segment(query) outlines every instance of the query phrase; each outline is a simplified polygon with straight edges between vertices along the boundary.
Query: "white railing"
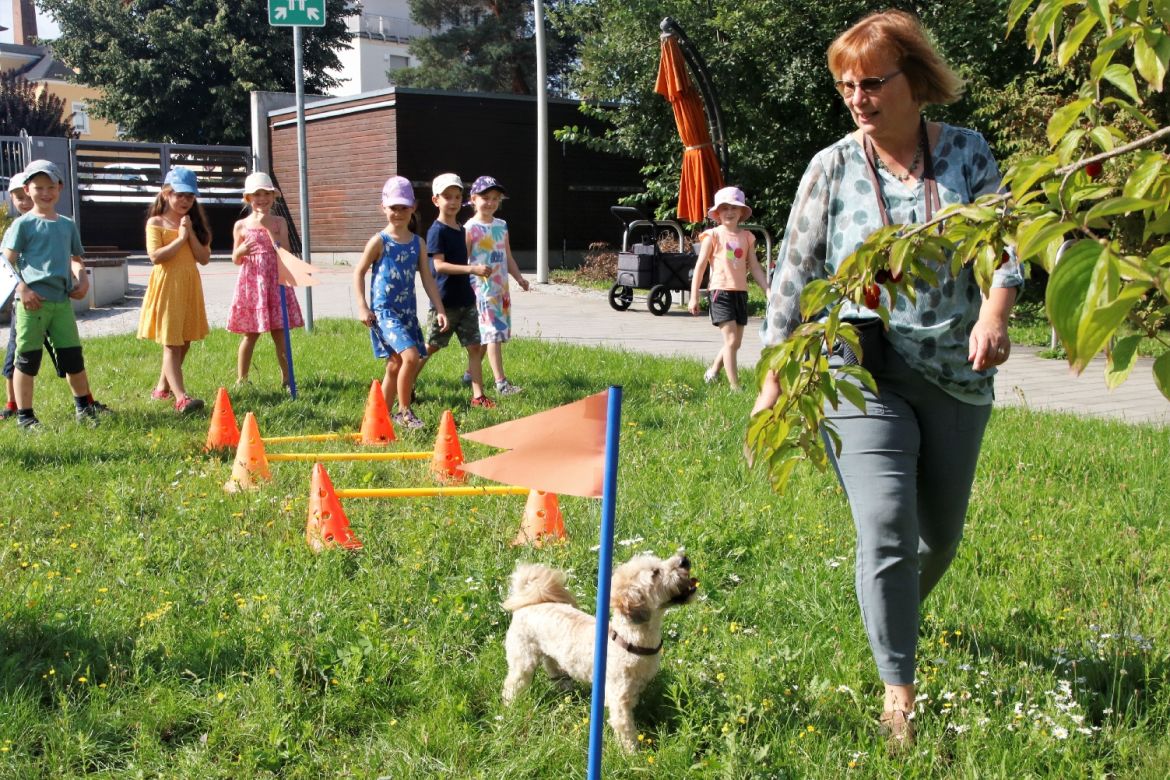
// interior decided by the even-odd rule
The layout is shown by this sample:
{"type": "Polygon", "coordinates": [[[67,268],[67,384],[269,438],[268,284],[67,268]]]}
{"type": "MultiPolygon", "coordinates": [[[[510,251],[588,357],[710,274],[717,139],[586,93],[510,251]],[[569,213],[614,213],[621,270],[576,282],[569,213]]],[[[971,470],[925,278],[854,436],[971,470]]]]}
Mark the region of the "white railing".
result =
{"type": "Polygon", "coordinates": [[[348,28],[350,33],[387,40],[406,41],[416,38],[430,36],[431,30],[406,18],[374,14],[363,14],[348,17],[348,28]]]}

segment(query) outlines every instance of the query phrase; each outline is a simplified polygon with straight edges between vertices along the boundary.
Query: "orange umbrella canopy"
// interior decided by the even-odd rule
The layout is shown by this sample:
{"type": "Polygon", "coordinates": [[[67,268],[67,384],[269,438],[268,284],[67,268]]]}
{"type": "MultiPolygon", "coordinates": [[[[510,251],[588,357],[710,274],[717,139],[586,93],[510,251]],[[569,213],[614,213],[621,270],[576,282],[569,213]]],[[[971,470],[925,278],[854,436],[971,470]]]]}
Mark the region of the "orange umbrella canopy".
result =
{"type": "Polygon", "coordinates": [[[670,101],[682,143],[684,147],[677,213],[680,220],[687,222],[700,222],[706,218],[708,208],[713,203],[714,193],[723,186],[721,171],[708,128],[702,102],[686,68],[683,54],[676,38],[670,34],[661,38],[661,56],[655,91],[670,101]]]}

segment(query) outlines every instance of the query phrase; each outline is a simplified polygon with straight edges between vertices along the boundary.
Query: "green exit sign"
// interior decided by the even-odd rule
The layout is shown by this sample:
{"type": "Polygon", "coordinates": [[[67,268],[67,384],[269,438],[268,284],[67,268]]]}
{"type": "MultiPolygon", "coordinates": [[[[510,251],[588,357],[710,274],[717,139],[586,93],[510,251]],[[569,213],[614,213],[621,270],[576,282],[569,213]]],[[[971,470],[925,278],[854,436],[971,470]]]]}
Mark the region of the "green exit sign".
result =
{"type": "Polygon", "coordinates": [[[270,26],[308,26],[321,27],[325,25],[325,10],[326,0],[269,0],[268,6],[270,26]]]}

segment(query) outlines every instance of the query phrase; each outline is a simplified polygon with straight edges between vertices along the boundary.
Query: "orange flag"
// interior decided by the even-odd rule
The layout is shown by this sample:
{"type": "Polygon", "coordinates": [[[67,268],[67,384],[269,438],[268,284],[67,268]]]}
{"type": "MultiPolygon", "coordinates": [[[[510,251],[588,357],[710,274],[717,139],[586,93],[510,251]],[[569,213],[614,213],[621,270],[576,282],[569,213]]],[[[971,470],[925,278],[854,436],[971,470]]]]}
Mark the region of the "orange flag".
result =
{"type": "Polygon", "coordinates": [[[573,403],[478,431],[461,435],[463,439],[509,450],[462,466],[462,470],[495,481],[563,495],[599,498],[602,494],[608,397],[608,389],[573,403]]]}
{"type": "Polygon", "coordinates": [[[313,276],[314,266],[305,262],[290,252],[278,246],[278,278],[280,284],[291,287],[296,286],[311,286],[318,282],[313,276]]]}

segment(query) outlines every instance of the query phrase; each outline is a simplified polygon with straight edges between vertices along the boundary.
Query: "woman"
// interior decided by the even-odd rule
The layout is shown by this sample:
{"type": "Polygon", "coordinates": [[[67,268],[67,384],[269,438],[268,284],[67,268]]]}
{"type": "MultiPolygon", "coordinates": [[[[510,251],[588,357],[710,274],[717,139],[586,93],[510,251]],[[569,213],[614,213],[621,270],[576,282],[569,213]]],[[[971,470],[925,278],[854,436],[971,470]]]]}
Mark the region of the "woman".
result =
{"type": "MultiPolygon", "coordinates": [[[[990,294],[983,299],[969,267],[953,277],[944,266],[934,287],[918,282],[915,303],[901,295],[891,308],[884,366],[871,369],[880,393],[865,391],[867,414],[846,403],[825,412],[841,436],[842,451],[833,461],[851,507],[856,529],[856,588],[870,645],[886,693],[880,722],[893,747],[907,747],[914,741],[915,661],[920,604],[949,566],[960,540],[982,437],[991,410],[994,368],[1009,357],[1008,316],[1022,278],[1015,263],[997,270],[990,294]]],[[[947,205],[971,201],[998,188],[1000,175],[985,140],[976,132],[924,120],[923,106],[952,103],[961,95],[962,83],[934,50],[915,16],[888,10],[868,16],[837,38],[828,49],[828,64],[858,130],[817,154],[804,174],[788,222],[761,336],[766,346],[783,342],[800,323],[799,297],[809,279],[827,276],[874,231],[885,224],[922,223],[947,205]]],[[[765,379],[753,413],[773,406],[780,392],[774,373],[765,379]]],[[[877,313],[846,302],[841,316],[854,319],[874,319],[877,313]]]]}

